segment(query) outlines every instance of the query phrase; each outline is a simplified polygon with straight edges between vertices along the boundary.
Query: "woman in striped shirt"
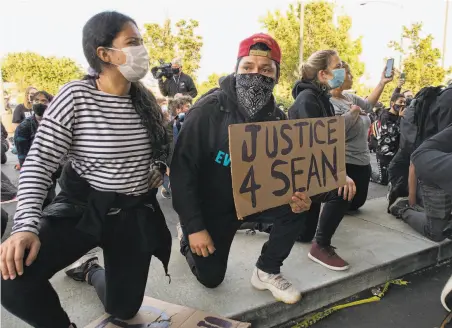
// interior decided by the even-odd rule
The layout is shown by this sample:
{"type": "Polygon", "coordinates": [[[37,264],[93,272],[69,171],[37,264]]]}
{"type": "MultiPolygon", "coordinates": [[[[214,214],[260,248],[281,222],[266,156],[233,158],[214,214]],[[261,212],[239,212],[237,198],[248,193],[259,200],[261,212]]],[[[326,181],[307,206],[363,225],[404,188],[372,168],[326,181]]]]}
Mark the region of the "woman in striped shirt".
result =
{"type": "Polygon", "coordinates": [[[107,312],[118,318],[126,320],[134,317],[142,303],[150,261],[153,254],[161,260],[166,272],[171,248],[171,239],[164,217],[156,200],[156,188],[161,184],[164,165],[157,165],[157,160],[166,161],[168,144],[162,113],[153,95],[139,81],[148,72],[149,58],[136,24],[131,18],[116,12],[103,12],[92,17],[83,28],[83,49],[87,60],[95,74],[82,81],[74,81],[65,85],[47,109],[20,175],[17,207],[12,234],[0,247],[0,266],[2,277],[2,304],[7,310],[34,327],[75,327],[61,307],[58,297],[48,280],[56,273],[96,246],[102,246],[104,253],[105,270],[94,261],[85,262],[77,272],[79,279],[94,286],[107,312]],[[65,165],[60,181],[62,191],[42,213],[41,207],[53,175],[64,155],[69,156],[69,163],[65,165]]]}

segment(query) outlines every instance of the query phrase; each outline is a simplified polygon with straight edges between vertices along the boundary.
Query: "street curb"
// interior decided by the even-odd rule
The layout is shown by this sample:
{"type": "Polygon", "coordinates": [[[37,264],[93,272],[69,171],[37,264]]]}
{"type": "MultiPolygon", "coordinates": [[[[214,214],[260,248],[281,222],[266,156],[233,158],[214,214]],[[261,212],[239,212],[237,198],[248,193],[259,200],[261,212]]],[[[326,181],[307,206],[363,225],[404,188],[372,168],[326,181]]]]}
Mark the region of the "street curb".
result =
{"type": "Polygon", "coordinates": [[[426,249],[411,254],[355,274],[322,286],[318,288],[304,292],[302,300],[297,305],[287,305],[280,302],[274,302],[268,305],[240,313],[231,316],[233,319],[252,323],[252,328],[269,328],[283,325],[302,317],[304,315],[351,296],[392,279],[398,278],[407,274],[435,265],[452,257],[452,243],[448,242],[435,245],[426,249]]]}

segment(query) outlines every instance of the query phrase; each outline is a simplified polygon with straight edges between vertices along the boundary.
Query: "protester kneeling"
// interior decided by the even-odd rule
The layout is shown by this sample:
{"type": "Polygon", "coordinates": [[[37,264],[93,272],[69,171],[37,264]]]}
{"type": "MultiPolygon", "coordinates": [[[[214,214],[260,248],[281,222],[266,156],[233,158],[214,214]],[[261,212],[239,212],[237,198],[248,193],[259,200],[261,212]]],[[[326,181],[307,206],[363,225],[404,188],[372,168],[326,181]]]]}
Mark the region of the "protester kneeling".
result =
{"type": "MultiPolygon", "coordinates": [[[[349,269],[349,264],[338,255],[330,242],[356,193],[356,187],[354,181],[347,176],[347,182],[345,186],[335,190],[312,197],[312,205],[298,240],[302,242],[309,242],[313,241],[311,249],[308,255],[310,259],[332,270],[340,271],[349,269]],[[325,204],[321,212],[321,204],[325,204]]],[[[300,80],[296,84],[292,92],[295,102],[289,109],[289,119],[297,119],[327,117],[335,117],[334,108],[330,101],[329,91],[339,87],[343,84],[345,77],[345,70],[342,66],[342,62],[335,50],[322,50],[312,54],[300,69],[300,80]]]]}
{"type": "MultiPolygon", "coordinates": [[[[232,74],[223,79],[219,88],[212,90],[198,101],[186,116],[183,128],[178,137],[171,164],[171,178],[174,207],[180,218],[181,224],[180,238],[182,255],[186,257],[189,267],[200,283],[209,288],[214,288],[221,284],[225,276],[230,248],[235,235],[243,221],[238,220],[233,197],[230,161],[220,160],[229,157],[228,125],[238,123],[285,120],[286,116],[276,105],[272,92],[279,78],[281,53],[277,41],[265,34],[256,34],[241,42],[237,60],[236,74],[232,74]]],[[[276,299],[292,304],[300,300],[301,294],[280,272],[283,261],[287,258],[301,230],[306,214],[301,213],[309,209],[310,199],[305,194],[297,192],[292,199],[292,203],[245,217],[244,221],[275,222],[268,242],[264,245],[251,279],[251,285],[260,290],[270,290],[276,299]]]]}
{"type": "Polygon", "coordinates": [[[440,242],[452,236],[452,230],[450,226],[452,222],[451,218],[452,208],[452,145],[450,141],[452,138],[452,125],[423,143],[412,155],[412,163],[410,167],[409,180],[409,188],[410,195],[409,199],[403,198],[397,200],[390,208],[391,214],[401,219],[422,235],[436,242],[440,242]],[[420,193],[414,194],[416,189],[416,178],[419,182],[417,189],[420,193]]]}
{"type": "Polygon", "coordinates": [[[167,141],[163,115],[152,93],[139,82],[148,72],[149,58],[137,25],[131,18],[116,12],[103,12],[92,17],[83,28],[83,49],[92,71],[83,81],[73,81],[63,86],[46,111],[21,171],[19,182],[18,203],[11,236],[0,246],[0,266],[2,277],[1,303],[4,308],[33,327],[76,327],[70,320],[49,280],[55,274],[96,246],[103,247],[105,269],[93,260],[84,263],[71,276],[94,287],[107,313],[121,320],[128,320],[136,315],[142,305],[151,258],[157,256],[167,271],[171,249],[171,236],[156,198],[157,188],[161,185],[165,166],[157,164],[167,160],[167,141]],[[65,166],[60,180],[61,192],[43,212],[42,205],[48,188],[61,160],[67,153],[70,160],[65,166]]]}

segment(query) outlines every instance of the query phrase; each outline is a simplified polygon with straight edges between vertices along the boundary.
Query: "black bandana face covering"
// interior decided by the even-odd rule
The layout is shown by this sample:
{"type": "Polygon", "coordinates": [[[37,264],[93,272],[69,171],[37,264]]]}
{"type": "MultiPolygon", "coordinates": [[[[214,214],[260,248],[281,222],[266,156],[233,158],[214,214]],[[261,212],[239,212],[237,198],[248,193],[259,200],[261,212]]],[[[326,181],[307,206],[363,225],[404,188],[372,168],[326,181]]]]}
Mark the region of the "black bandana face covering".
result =
{"type": "Polygon", "coordinates": [[[238,103],[245,111],[250,118],[253,118],[269,101],[272,95],[273,90],[276,83],[275,79],[259,74],[252,73],[248,74],[236,74],[236,88],[238,103]]]}

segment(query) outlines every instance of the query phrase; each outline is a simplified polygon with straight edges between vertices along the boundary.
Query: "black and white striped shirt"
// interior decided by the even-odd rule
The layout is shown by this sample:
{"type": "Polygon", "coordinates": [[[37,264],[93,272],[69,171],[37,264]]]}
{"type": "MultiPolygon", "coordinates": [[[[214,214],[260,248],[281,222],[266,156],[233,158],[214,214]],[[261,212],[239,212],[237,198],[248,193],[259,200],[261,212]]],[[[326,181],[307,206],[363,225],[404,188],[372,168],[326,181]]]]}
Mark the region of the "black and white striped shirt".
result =
{"type": "Polygon", "coordinates": [[[126,194],[141,194],[148,191],[148,183],[151,161],[151,150],[149,136],[133,106],[130,96],[114,96],[98,90],[83,80],[67,83],[52,102],[46,111],[20,174],[18,196],[18,204],[14,220],[13,232],[26,231],[37,233],[42,212],[41,208],[52,180],[52,175],[58,168],[61,159],[67,154],[75,171],[95,189],[102,191],[113,191],[126,194]]]}

